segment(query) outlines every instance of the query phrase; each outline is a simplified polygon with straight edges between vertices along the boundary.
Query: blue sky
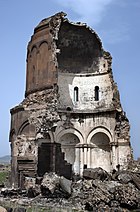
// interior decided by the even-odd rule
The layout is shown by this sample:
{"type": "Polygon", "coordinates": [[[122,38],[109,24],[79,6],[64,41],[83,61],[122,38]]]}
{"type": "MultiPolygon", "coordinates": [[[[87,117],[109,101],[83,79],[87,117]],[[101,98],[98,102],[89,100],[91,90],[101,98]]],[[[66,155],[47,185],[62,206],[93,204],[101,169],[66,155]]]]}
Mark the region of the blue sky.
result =
{"type": "Polygon", "coordinates": [[[113,58],[113,70],[114,78],[117,83],[120,92],[122,105],[130,121],[131,127],[131,141],[135,158],[140,157],[140,114],[139,110],[140,106],[140,67],[139,69],[140,54],[139,50],[140,46],[140,0],[46,0],[0,0],[0,45],[1,49],[0,54],[0,74],[1,72],[0,81],[1,98],[0,105],[0,156],[10,153],[9,140],[10,116],[10,108],[20,103],[24,97],[25,88],[26,54],[27,44],[29,41],[33,32],[34,27],[43,19],[60,11],[66,12],[70,20],[75,22],[80,21],[86,23],[97,32],[99,36],[102,40],[104,49],[110,52],[113,58]]]}

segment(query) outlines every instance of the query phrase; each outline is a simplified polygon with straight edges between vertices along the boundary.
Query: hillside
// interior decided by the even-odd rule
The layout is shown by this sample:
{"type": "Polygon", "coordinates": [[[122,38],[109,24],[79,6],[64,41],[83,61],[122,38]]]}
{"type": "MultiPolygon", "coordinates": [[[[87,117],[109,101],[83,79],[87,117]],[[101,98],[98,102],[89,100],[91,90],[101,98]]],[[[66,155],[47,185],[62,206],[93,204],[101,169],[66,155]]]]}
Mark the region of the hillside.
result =
{"type": "Polygon", "coordinates": [[[10,155],[4,155],[6,156],[0,157],[0,164],[6,164],[10,163],[11,157],[10,155]]]}

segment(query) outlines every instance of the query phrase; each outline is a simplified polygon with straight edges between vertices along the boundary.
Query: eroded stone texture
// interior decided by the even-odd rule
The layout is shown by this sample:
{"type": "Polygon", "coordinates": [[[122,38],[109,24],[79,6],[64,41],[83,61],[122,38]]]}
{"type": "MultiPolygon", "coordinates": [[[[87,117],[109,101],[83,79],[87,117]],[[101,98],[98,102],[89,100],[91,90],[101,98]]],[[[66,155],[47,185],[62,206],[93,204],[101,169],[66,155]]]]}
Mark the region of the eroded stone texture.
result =
{"type": "Polygon", "coordinates": [[[129,136],[129,122],[121,106],[119,92],[116,84],[113,79],[112,68],[111,66],[112,60],[111,54],[103,49],[102,43],[97,34],[85,24],[79,23],[71,23],[65,18],[66,14],[62,12],[41,21],[35,29],[27,48],[27,62],[25,99],[17,106],[11,110],[11,127],[10,136],[12,159],[12,182],[13,186],[24,186],[25,177],[42,177],[46,171],[52,171],[71,179],[72,174],[82,176],[84,168],[93,168],[100,167],[110,172],[117,167],[121,169],[127,166],[129,159],[132,157],[129,136]]]}

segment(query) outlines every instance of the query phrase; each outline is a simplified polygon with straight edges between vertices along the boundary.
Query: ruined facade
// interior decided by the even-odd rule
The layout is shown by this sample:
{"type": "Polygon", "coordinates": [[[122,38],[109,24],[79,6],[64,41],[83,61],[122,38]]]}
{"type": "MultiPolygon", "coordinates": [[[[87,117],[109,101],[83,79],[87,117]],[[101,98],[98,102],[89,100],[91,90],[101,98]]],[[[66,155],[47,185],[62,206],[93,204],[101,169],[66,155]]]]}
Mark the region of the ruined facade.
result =
{"type": "Polygon", "coordinates": [[[26,85],[25,98],[19,105],[11,109],[11,127],[10,136],[12,160],[12,184],[15,186],[21,186],[25,177],[42,177],[45,172],[53,171],[70,179],[73,174],[82,175],[84,168],[90,168],[101,167],[110,173],[119,164],[120,168],[126,165],[128,160],[131,156],[131,152],[129,132],[129,122],[123,110],[120,102],[119,93],[117,86],[113,79],[111,64],[112,60],[110,53],[106,52],[103,48],[101,40],[95,32],[85,24],[77,23],[71,23],[64,17],[67,15],[62,12],[41,21],[35,29],[28,46],[27,55],[26,85]]]}

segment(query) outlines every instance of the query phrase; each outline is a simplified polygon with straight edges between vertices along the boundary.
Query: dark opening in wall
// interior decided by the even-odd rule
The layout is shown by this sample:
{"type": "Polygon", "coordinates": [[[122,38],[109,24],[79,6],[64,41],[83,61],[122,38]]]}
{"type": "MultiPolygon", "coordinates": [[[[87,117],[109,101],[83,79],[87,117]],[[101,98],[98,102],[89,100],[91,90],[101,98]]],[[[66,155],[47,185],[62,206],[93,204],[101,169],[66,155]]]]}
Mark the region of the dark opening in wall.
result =
{"type": "Polygon", "coordinates": [[[66,177],[67,179],[71,179],[72,175],[72,165],[68,163],[67,162],[64,158],[65,158],[65,154],[63,153],[61,148],[61,144],[57,143],[42,143],[40,147],[38,149],[38,156],[37,173],[39,177],[41,177],[47,172],[54,172],[59,175],[62,176],[66,177]]]}
{"type": "Polygon", "coordinates": [[[79,100],[79,92],[78,89],[79,91],[78,87],[74,87],[74,102],[80,101],[79,100]]]}
{"type": "Polygon", "coordinates": [[[87,164],[84,164],[84,169],[87,169],[87,164]]]}
{"type": "Polygon", "coordinates": [[[71,107],[67,107],[66,109],[67,111],[71,111],[72,110],[71,107]]]}
{"type": "Polygon", "coordinates": [[[32,148],[30,144],[28,147],[28,151],[31,152],[32,148]]]}
{"type": "Polygon", "coordinates": [[[95,86],[95,101],[98,101],[99,99],[99,87],[97,86],[95,86]]]}

